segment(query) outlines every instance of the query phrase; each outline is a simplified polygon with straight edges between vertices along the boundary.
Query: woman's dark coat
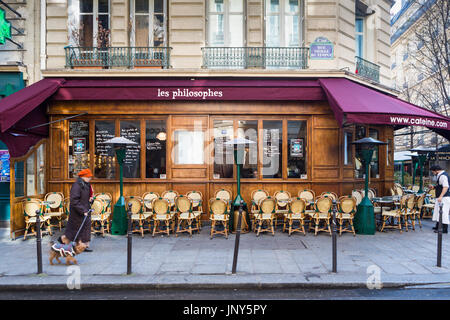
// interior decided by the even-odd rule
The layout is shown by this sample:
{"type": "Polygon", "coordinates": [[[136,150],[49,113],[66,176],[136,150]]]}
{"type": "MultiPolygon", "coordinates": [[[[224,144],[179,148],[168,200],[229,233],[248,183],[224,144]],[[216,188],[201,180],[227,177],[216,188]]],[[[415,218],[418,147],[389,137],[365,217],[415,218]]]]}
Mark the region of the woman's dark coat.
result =
{"type": "MultiPolygon", "coordinates": [[[[90,184],[86,182],[79,177],[76,182],[72,186],[70,193],[70,212],[68,221],[67,226],[65,231],[65,235],[70,241],[74,241],[74,239],[81,225],[84,218],[84,213],[90,209],[90,205],[89,201],[91,193],[91,189],[90,184]]],[[[80,231],[76,240],[80,240],[85,243],[90,241],[91,235],[91,218],[89,213],[86,219],[82,228],[80,231]]]]}

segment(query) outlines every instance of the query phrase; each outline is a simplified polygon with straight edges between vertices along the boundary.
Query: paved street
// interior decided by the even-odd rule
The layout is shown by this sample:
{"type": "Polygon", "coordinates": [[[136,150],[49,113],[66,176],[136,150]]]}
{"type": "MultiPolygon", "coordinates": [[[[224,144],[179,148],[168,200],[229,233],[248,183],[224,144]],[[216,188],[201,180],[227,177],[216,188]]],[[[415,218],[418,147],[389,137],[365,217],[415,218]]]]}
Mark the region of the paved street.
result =
{"type": "MultiPolygon", "coordinates": [[[[448,234],[443,235],[443,268],[436,267],[436,250],[437,238],[431,229],[434,224],[428,220],[423,222],[423,228],[407,232],[390,231],[370,236],[344,234],[338,238],[338,274],[332,274],[331,237],[325,233],[303,235],[295,234],[290,237],[279,229],[274,236],[265,233],[258,237],[252,233],[241,235],[239,256],[236,275],[231,275],[235,235],[231,235],[227,241],[222,235],[209,240],[209,226],[205,227],[191,238],[186,233],[179,236],[158,236],[153,238],[148,234],[142,239],[137,233],[133,237],[133,275],[126,276],[126,254],[127,242],[125,236],[94,236],[91,244],[95,252],[78,255],[82,286],[115,284],[130,285],[179,286],[187,285],[200,288],[217,285],[235,287],[268,285],[273,287],[304,286],[312,285],[334,287],[364,287],[368,279],[372,283],[378,269],[383,287],[420,283],[450,283],[450,250],[448,234]]],[[[49,236],[43,237],[43,276],[36,276],[36,238],[10,240],[6,229],[1,229],[0,252],[0,285],[65,285],[70,272],[65,265],[50,266],[48,260],[49,236]]]]}

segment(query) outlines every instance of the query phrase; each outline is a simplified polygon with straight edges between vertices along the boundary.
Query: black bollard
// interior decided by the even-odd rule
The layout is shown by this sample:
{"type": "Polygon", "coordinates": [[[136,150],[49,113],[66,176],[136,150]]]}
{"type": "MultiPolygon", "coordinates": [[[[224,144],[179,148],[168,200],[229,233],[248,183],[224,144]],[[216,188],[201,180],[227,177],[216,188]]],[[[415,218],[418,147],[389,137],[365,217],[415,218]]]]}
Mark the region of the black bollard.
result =
{"type": "Polygon", "coordinates": [[[441,267],[442,253],[442,222],[443,208],[443,204],[441,201],[439,204],[439,216],[438,229],[437,254],[437,267],[441,267]]]}
{"type": "Polygon", "coordinates": [[[43,273],[42,266],[42,249],[41,238],[40,219],[40,210],[36,210],[36,234],[37,254],[37,274],[41,274],[43,273]]]}
{"type": "Polygon", "coordinates": [[[337,228],[336,219],[336,199],[331,202],[333,203],[332,216],[332,271],[333,273],[337,273],[337,247],[336,226],[337,228]]]}
{"type": "Polygon", "coordinates": [[[232,269],[232,273],[235,274],[236,272],[237,263],[239,247],[240,236],[241,228],[241,224],[243,205],[243,200],[241,200],[239,208],[239,212],[238,219],[236,234],[235,244],[233,262],[232,269]]]}
{"type": "Polygon", "coordinates": [[[127,242],[127,273],[129,276],[132,272],[132,243],[131,216],[132,215],[131,210],[132,205],[130,202],[128,205],[128,223],[127,242]]]}

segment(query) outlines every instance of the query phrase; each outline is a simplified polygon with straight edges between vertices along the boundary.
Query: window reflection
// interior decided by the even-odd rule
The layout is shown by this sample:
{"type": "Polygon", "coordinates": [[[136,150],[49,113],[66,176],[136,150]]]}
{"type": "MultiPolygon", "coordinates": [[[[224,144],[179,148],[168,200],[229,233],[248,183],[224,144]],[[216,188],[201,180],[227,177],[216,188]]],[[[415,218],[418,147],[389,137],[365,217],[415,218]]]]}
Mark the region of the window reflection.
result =
{"type": "Polygon", "coordinates": [[[288,178],[307,178],[306,147],[307,121],[288,121],[288,157],[287,174],[288,178]]]}
{"type": "Polygon", "coordinates": [[[282,121],[263,120],[263,170],[262,168],[263,178],[282,178],[282,121]]]}
{"type": "Polygon", "coordinates": [[[191,131],[182,129],[180,130],[174,130],[174,163],[178,165],[187,164],[204,164],[204,132],[200,131],[191,131]]]}
{"type": "Polygon", "coordinates": [[[166,126],[166,120],[151,120],[146,122],[146,178],[160,178],[165,176],[166,172],[166,143],[167,139],[166,126]]]}
{"type": "Polygon", "coordinates": [[[233,178],[233,165],[234,161],[233,154],[233,145],[225,145],[226,142],[233,139],[233,120],[215,120],[213,124],[214,128],[214,179],[225,178],[233,178]]]}
{"type": "Polygon", "coordinates": [[[238,121],[238,128],[237,137],[246,139],[255,142],[254,144],[250,144],[246,149],[244,155],[244,161],[241,172],[241,178],[258,178],[258,163],[257,165],[258,158],[258,150],[257,152],[258,144],[258,120],[246,120],[244,121],[238,121]]]}

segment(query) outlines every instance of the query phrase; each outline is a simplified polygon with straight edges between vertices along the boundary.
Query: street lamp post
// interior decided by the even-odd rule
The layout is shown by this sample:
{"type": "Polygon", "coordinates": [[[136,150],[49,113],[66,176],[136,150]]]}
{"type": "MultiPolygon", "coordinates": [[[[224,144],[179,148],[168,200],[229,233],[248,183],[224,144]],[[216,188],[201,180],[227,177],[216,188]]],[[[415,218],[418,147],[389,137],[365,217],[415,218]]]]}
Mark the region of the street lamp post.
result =
{"type": "Polygon", "coordinates": [[[424,165],[428,159],[429,156],[437,150],[433,149],[420,147],[416,147],[418,148],[411,149],[410,151],[415,152],[417,152],[418,156],[418,160],[417,161],[418,165],[420,168],[420,172],[419,189],[418,193],[423,193],[423,173],[424,165]]]}
{"type": "Polygon", "coordinates": [[[127,232],[127,226],[128,224],[125,206],[125,200],[123,194],[123,165],[126,153],[126,146],[129,145],[137,144],[137,143],[123,137],[115,137],[104,142],[104,144],[112,144],[116,153],[116,157],[119,164],[120,172],[120,196],[118,200],[114,206],[113,217],[111,229],[111,233],[114,235],[125,235],[127,232]]]}
{"type": "Polygon", "coordinates": [[[368,196],[369,167],[370,162],[372,158],[375,147],[379,145],[388,144],[370,137],[367,137],[354,142],[352,143],[361,147],[361,159],[365,167],[365,192],[364,197],[359,205],[358,204],[357,212],[354,218],[354,225],[356,233],[361,234],[366,234],[371,235],[375,234],[375,225],[374,210],[373,205],[368,196]]]}

